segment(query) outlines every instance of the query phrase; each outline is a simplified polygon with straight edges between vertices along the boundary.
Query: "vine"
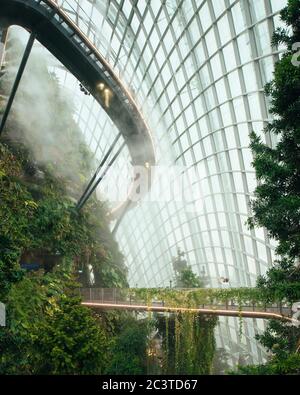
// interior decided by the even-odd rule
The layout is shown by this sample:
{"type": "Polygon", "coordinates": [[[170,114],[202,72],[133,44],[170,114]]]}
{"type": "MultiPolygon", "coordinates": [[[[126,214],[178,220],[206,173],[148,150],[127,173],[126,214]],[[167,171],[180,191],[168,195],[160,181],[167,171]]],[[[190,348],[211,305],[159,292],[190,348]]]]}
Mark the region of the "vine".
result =
{"type": "Polygon", "coordinates": [[[178,314],[175,314],[175,371],[177,372],[179,369],[179,359],[180,341],[180,329],[181,331],[180,323],[179,319],[178,314]]]}
{"type": "Polygon", "coordinates": [[[169,352],[169,315],[170,314],[166,313],[165,318],[165,330],[166,334],[165,347],[165,357],[164,359],[165,361],[164,368],[166,374],[168,372],[168,368],[169,352]]]}
{"type": "Polygon", "coordinates": [[[263,289],[255,287],[256,288],[234,288],[223,290],[225,289],[210,289],[206,288],[185,290],[164,288],[151,288],[145,289],[141,288],[128,290],[132,297],[133,298],[143,301],[156,300],[164,301],[165,305],[171,307],[177,307],[194,308],[203,305],[216,305],[221,303],[225,305],[230,302],[232,302],[236,304],[238,308],[244,305],[249,305],[254,303],[258,307],[262,307],[266,304],[274,303],[285,302],[284,297],[282,301],[282,296],[280,293],[280,298],[275,294],[271,294],[263,289]]]}
{"type": "Polygon", "coordinates": [[[238,318],[239,322],[239,340],[241,341],[243,333],[243,318],[241,312],[242,314],[242,300],[240,296],[238,296],[238,308],[239,314],[238,318]]]}

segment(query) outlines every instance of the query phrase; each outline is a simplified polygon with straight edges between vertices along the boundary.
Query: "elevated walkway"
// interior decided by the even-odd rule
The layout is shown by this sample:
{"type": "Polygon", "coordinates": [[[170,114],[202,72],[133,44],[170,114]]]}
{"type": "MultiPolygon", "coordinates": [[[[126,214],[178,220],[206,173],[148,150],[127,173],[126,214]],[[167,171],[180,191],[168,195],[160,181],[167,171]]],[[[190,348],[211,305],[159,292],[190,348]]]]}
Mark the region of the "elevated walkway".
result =
{"type": "MultiPolygon", "coordinates": [[[[293,323],[293,314],[292,307],[286,304],[280,303],[275,303],[271,305],[264,304],[257,302],[249,303],[241,305],[232,299],[225,302],[218,302],[201,304],[197,307],[193,306],[189,307],[184,301],[181,306],[174,306],[164,300],[159,300],[153,299],[145,301],[136,296],[134,290],[127,289],[81,288],[78,292],[82,298],[82,305],[97,310],[121,310],[147,312],[147,311],[167,313],[176,312],[189,312],[207,315],[224,316],[264,319],[274,319],[288,321],[293,323]]],[[[173,288],[171,292],[177,292],[173,288]]],[[[195,292],[195,289],[190,290],[195,292]]],[[[180,289],[178,292],[182,292],[180,289]]]]}

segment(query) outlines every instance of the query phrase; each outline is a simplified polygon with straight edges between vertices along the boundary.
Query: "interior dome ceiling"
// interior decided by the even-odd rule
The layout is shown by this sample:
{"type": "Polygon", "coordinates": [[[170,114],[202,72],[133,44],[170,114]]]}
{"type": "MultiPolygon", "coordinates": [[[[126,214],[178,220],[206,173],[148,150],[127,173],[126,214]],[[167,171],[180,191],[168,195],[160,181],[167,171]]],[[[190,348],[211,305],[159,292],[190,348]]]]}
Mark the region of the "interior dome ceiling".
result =
{"type": "MultiPolygon", "coordinates": [[[[194,209],[198,202],[146,200],[125,215],[117,231],[117,238],[129,268],[129,280],[132,286],[149,287],[168,286],[173,277],[172,258],[179,247],[185,251],[187,260],[197,274],[206,274],[210,287],[217,287],[221,276],[229,278],[231,287],[254,286],[258,275],[263,274],[275,259],[274,242],[269,239],[264,229],[249,230],[245,223],[250,214],[249,203],[256,185],[255,172],[251,165],[252,155],[249,146],[249,133],[254,130],[270,145],[275,143],[274,137],[262,131],[270,119],[268,102],[264,94],[264,85],[271,80],[274,66],[280,55],[280,49],[271,47],[271,39],[274,29],[280,24],[279,12],[286,4],[286,0],[153,0],[60,0],[56,1],[92,41],[131,92],[146,120],[153,136],[158,166],[175,165],[194,170],[193,188],[202,190],[200,210],[194,209]]],[[[225,319],[220,321],[218,345],[240,352],[237,320],[225,319]]],[[[263,329],[259,322],[247,320],[242,346],[251,356],[254,363],[262,362],[265,353],[253,340],[255,331],[263,329]]],[[[86,123],[94,110],[92,105],[84,108],[86,123]]],[[[106,143],[112,129],[104,126],[102,138],[106,143]]],[[[159,190],[161,179],[157,175],[152,186],[153,191],[159,190]]],[[[127,153],[124,163],[129,160],[127,153]]]]}

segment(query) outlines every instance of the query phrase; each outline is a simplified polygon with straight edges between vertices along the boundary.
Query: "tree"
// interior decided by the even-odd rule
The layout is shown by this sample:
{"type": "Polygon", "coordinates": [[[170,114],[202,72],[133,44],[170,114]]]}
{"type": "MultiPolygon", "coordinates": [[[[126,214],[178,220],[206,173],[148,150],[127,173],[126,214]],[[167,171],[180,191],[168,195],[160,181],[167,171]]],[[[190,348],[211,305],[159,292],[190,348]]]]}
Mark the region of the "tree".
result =
{"type": "Polygon", "coordinates": [[[173,257],[172,262],[173,267],[175,274],[175,288],[203,288],[205,284],[203,279],[196,275],[192,270],[191,266],[189,266],[185,258],[184,260],[185,252],[178,248],[177,251],[177,257],[173,257]]]}
{"type": "Polygon", "coordinates": [[[112,351],[112,357],[109,365],[105,373],[108,374],[119,374],[130,375],[147,374],[147,351],[149,334],[149,327],[147,322],[134,320],[127,317],[117,337],[115,338],[115,342],[112,351]]]}
{"type": "Polygon", "coordinates": [[[288,6],[281,13],[281,19],[287,26],[286,30],[281,28],[276,31],[273,38],[274,46],[282,43],[287,45],[287,50],[280,61],[275,65],[274,79],[265,88],[266,93],[271,99],[271,112],[276,118],[267,126],[266,131],[277,135],[279,140],[276,146],[272,148],[262,142],[260,138],[253,132],[251,136],[251,148],[255,159],[253,163],[259,184],[255,191],[255,199],[251,202],[253,217],[249,219],[250,227],[261,226],[266,227],[271,237],[275,238],[279,243],[277,250],[279,254],[287,255],[291,258],[300,257],[300,170],[300,67],[295,67],[292,62],[294,54],[293,44],[300,41],[299,32],[299,18],[300,0],[288,0],[288,6]],[[291,29],[292,35],[288,34],[291,29]]]}
{"type": "Polygon", "coordinates": [[[223,348],[218,348],[220,349],[216,349],[213,361],[213,366],[212,370],[213,374],[218,375],[223,375],[228,371],[230,367],[228,361],[230,357],[229,353],[223,348]]]}
{"type": "Polygon", "coordinates": [[[204,286],[204,281],[198,276],[194,273],[190,267],[187,268],[182,270],[176,277],[176,288],[203,288],[204,286]]]}
{"type": "Polygon", "coordinates": [[[34,374],[103,374],[108,362],[110,354],[109,349],[110,342],[107,337],[104,331],[88,309],[80,305],[80,301],[75,298],[71,298],[63,295],[54,306],[48,309],[44,319],[39,322],[34,333],[33,345],[36,352],[33,353],[31,362],[34,369],[34,374]]]}
{"type": "Polygon", "coordinates": [[[177,256],[172,258],[172,261],[173,269],[175,273],[175,275],[179,274],[181,271],[187,269],[188,265],[187,266],[187,262],[184,258],[185,254],[186,253],[179,248],[177,250],[177,256]]]}
{"type": "MultiPolygon", "coordinates": [[[[294,62],[296,48],[294,44],[300,41],[300,0],[288,0],[288,6],[281,11],[281,19],[287,27],[277,29],[272,40],[274,45],[286,44],[287,50],[275,67],[274,77],[272,81],[266,85],[265,91],[271,100],[271,112],[274,116],[274,120],[267,126],[266,131],[278,135],[278,143],[272,148],[263,143],[255,133],[251,134],[251,148],[255,159],[253,163],[259,183],[255,191],[255,198],[251,204],[253,215],[249,220],[250,227],[263,226],[268,230],[270,236],[278,241],[277,253],[284,257],[275,266],[268,270],[267,275],[259,277],[257,284],[258,288],[266,295],[266,300],[280,300],[284,299],[290,302],[298,301],[300,297],[300,270],[299,266],[300,248],[300,104],[300,69],[294,62]]],[[[299,374],[299,364],[300,360],[299,349],[300,329],[288,325],[278,321],[270,320],[266,330],[262,335],[255,336],[271,354],[271,358],[265,365],[240,367],[238,372],[242,374],[299,374]]]]}
{"type": "Polygon", "coordinates": [[[265,276],[259,276],[257,282],[257,286],[262,293],[264,294],[265,300],[271,302],[275,300],[285,300],[291,303],[298,300],[300,296],[300,270],[299,266],[295,266],[293,259],[285,258],[278,262],[276,266],[269,268],[265,276]]]}

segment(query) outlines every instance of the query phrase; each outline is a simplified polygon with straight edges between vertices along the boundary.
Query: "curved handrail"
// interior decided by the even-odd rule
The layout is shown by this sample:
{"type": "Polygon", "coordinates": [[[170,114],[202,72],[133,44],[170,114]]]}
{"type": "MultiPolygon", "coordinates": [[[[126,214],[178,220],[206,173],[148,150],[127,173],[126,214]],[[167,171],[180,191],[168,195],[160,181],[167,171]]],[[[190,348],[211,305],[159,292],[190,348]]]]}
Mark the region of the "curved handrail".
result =
{"type": "MultiPolygon", "coordinates": [[[[175,306],[169,301],[161,299],[157,300],[154,296],[150,299],[144,300],[145,296],[140,299],[135,293],[135,289],[131,288],[98,288],[94,287],[84,288],[84,287],[77,290],[82,300],[82,305],[96,309],[109,309],[137,311],[174,312],[189,312],[212,315],[225,316],[270,319],[281,319],[287,321],[293,325],[300,325],[300,321],[292,314],[294,310],[298,310],[300,303],[296,303],[292,306],[286,301],[279,301],[269,304],[262,301],[244,301],[242,305],[233,299],[225,301],[214,298],[208,301],[199,302],[196,306],[190,305],[186,302],[182,301],[180,305],[175,306]]],[[[185,291],[188,293],[197,289],[173,289],[173,291],[185,291]]]]}
{"type": "MultiPolygon", "coordinates": [[[[0,20],[8,26],[18,24],[36,33],[37,39],[51,52],[74,74],[101,105],[121,132],[128,146],[132,159],[133,166],[145,166],[149,179],[147,184],[149,188],[145,192],[147,193],[151,186],[151,169],[155,164],[155,150],[152,136],[143,115],[131,94],[107,61],[91,41],[80,29],[55,0],[1,0],[1,11],[0,20]],[[63,39],[73,57],[75,52],[80,58],[75,62],[64,52],[58,41],[52,38],[59,36],[63,39]],[[111,93],[111,106],[108,105],[99,88],[102,83],[111,93]]],[[[133,183],[126,201],[110,212],[111,218],[116,218],[134,204],[130,204],[136,191],[133,183]]],[[[139,177],[139,172],[134,170],[133,181],[139,177]]],[[[141,193],[140,198],[144,197],[141,193]]]]}
{"type": "Polygon", "coordinates": [[[238,310],[207,308],[173,307],[160,305],[158,306],[151,305],[131,304],[112,303],[98,302],[89,302],[87,301],[80,303],[84,306],[91,308],[103,310],[115,310],[143,311],[162,312],[185,312],[202,314],[209,315],[220,316],[241,317],[248,318],[265,319],[269,319],[284,320],[293,323],[293,319],[285,315],[271,312],[261,311],[238,310]]]}

